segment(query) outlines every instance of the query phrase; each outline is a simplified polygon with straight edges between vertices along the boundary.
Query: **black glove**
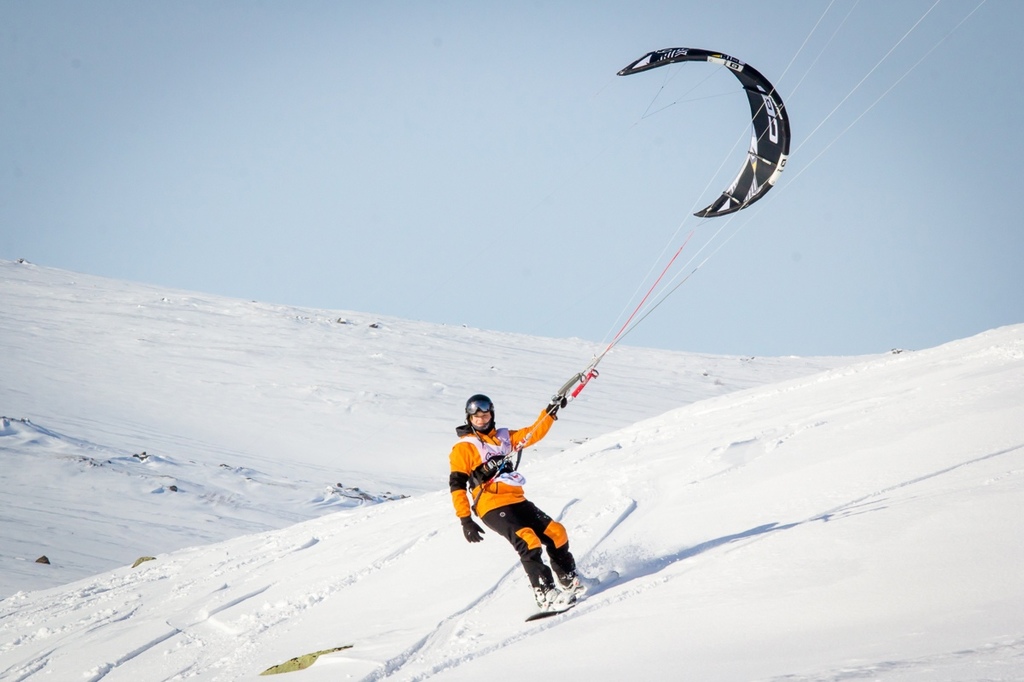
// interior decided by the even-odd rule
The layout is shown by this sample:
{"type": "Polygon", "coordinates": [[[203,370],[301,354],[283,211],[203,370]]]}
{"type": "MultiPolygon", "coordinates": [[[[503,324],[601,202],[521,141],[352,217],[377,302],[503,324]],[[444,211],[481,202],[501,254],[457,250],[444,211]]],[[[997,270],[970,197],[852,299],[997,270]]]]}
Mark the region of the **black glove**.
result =
{"type": "Polygon", "coordinates": [[[507,459],[500,457],[495,457],[483,463],[472,472],[469,479],[470,488],[474,488],[491,480],[500,474],[510,470],[511,464],[507,459]]]}
{"type": "Polygon", "coordinates": [[[477,524],[473,520],[471,516],[461,518],[464,536],[468,542],[473,543],[481,542],[482,540],[483,529],[477,524]]]}
{"type": "Polygon", "coordinates": [[[557,419],[556,415],[559,409],[565,407],[567,404],[567,398],[563,396],[555,396],[545,410],[550,416],[557,419]]]}

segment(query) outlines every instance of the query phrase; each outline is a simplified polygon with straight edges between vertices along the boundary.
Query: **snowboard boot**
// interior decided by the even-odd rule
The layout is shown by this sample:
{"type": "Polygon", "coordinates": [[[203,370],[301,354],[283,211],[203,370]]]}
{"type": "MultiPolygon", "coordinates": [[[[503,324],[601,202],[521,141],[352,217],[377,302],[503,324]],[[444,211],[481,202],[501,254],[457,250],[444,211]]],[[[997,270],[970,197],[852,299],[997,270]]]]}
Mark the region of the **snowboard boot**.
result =
{"type": "Polygon", "coordinates": [[[542,587],[534,587],[534,594],[538,607],[543,611],[557,610],[564,609],[575,601],[575,596],[552,587],[542,587]]]}
{"type": "Polygon", "coordinates": [[[562,575],[557,576],[558,587],[564,593],[568,595],[572,595],[572,601],[586,593],[589,581],[584,577],[575,572],[570,574],[562,575]]]}

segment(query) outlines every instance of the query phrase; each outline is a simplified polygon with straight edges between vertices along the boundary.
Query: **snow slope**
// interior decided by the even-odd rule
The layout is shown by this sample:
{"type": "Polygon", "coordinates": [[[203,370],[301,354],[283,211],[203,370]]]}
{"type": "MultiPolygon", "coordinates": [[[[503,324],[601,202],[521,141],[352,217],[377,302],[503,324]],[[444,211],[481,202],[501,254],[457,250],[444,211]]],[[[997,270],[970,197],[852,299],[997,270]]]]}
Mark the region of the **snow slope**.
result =
{"type": "MultiPolygon", "coordinates": [[[[275,528],[376,499],[434,491],[447,486],[447,457],[466,397],[482,390],[497,401],[502,418],[529,423],[567,377],[584,368],[599,346],[576,340],[545,339],[383,318],[359,313],[303,309],[209,296],[105,279],[17,262],[0,261],[0,353],[4,358],[0,414],[9,418],[0,442],[0,519],[0,595],[57,585],[132,562],[138,557],[275,528]],[[44,571],[32,562],[43,554],[53,562],[44,571]]],[[[746,358],[706,356],[621,347],[604,360],[605,375],[591,383],[553,434],[529,452],[535,460],[561,451],[572,444],[693,401],[850,362],[848,358],[746,358]]]]}
{"type": "MultiPolygon", "coordinates": [[[[63,586],[13,594],[0,602],[0,680],[243,680],[299,654],[347,645],[289,680],[659,679],[732,680],[1024,680],[1024,417],[1024,324],[929,349],[835,363],[832,369],[759,383],[750,376],[759,360],[700,359],[737,370],[714,396],[660,394],[682,406],[640,421],[619,406],[624,423],[600,433],[600,401],[613,411],[621,393],[611,390],[613,357],[601,378],[566,410],[555,431],[567,432],[576,418],[593,431],[581,445],[559,441],[524,462],[531,498],[566,524],[578,562],[588,574],[614,569],[622,575],[562,617],[526,624],[532,597],[508,543],[490,533],[479,546],[465,543],[442,484],[391,502],[346,508],[288,526],[158,555],[135,568],[125,566],[63,586]],[[752,387],[728,392],[729,383],[745,373],[752,387]]],[[[47,434],[41,417],[105,442],[127,442],[143,429],[121,414],[84,411],[66,417],[38,401],[31,424],[7,419],[0,440],[26,443],[47,434]]],[[[551,390],[523,367],[555,367],[558,341],[546,351],[535,347],[505,350],[502,387],[536,383],[540,403],[551,390]],[[532,353],[531,361],[510,371],[517,353],[532,353]]],[[[466,345],[450,342],[458,351],[424,365],[439,376],[456,369],[466,345]]],[[[518,391],[509,418],[530,419],[538,398],[518,391]]],[[[438,348],[463,333],[482,344],[494,338],[471,330],[435,330],[438,348]]],[[[282,392],[304,380],[304,364],[281,365],[282,392]]],[[[680,356],[680,374],[710,390],[693,357],[680,356]]],[[[421,400],[431,419],[451,424],[434,397],[421,400]]],[[[213,385],[231,385],[212,358],[196,363],[217,378],[213,385]]],[[[161,418],[154,418],[154,441],[175,443],[161,418]]],[[[278,475],[272,456],[262,450],[252,459],[278,475]]],[[[624,352],[614,358],[623,376],[631,366],[624,352]]],[[[116,290],[141,296],[145,289],[118,283],[116,290]]],[[[195,480],[207,484],[206,469],[195,468],[195,480]]],[[[637,375],[663,376],[641,365],[637,375]]],[[[381,472],[401,471],[382,459],[381,472]]],[[[24,319],[32,304],[15,305],[24,319]]],[[[639,381],[629,395],[646,395],[639,381]]],[[[11,345],[29,355],[25,341],[11,345]]],[[[785,373],[781,363],[763,371],[785,373]]]]}

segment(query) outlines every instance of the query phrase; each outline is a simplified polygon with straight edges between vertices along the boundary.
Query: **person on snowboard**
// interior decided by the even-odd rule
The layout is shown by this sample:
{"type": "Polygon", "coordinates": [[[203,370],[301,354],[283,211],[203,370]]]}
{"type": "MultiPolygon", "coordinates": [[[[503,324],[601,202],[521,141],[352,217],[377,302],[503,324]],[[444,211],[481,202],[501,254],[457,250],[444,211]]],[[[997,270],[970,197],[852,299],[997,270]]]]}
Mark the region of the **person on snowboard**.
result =
{"type": "Polygon", "coordinates": [[[558,409],[567,405],[564,397],[556,396],[531,426],[516,430],[496,428],[494,407],[487,395],[475,394],[465,404],[466,423],[456,428],[459,439],[450,452],[450,488],[454,507],[468,543],[482,542],[483,529],[472,519],[474,511],[489,528],[509,541],[517,552],[533,589],[539,607],[543,610],[556,609],[573,603],[582,589],[564,526],[551,518],[524,496],[525,477],[516,470],[521,449],[542,439],[554,423],[558,409]],[[551,568],[542,561],[542,547],[546,548],[551,568]]]}

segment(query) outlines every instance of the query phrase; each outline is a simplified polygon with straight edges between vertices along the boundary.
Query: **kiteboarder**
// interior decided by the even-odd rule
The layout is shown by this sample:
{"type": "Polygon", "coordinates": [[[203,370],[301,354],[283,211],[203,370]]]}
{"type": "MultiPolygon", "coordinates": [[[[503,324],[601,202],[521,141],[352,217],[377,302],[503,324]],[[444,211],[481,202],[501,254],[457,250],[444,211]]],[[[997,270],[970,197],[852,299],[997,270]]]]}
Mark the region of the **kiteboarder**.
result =
{"type": "Polygon", "coordinates": [[[533,589],[538,606],[543,610],[556,610],[571,605],[582,590],[574,558],[570,551],[566,529],[527,499],[524,493],[525,477],[517,470],[521,449],[542,439],[554,423],[559,408],[567,405],[564,397],[556,396],[531,426],[515,430],[496,428],[494,405],[486,395],[476,394],[468,399],[465,406],[466,422],[455,429],[459,439],[450,452],[450,488],[454,507],[468,543],[482,542],[483,529],[473,520],[473,512],[494,532],[506,538],[516,550],[533,589]],[[542,547],[546,549],[551,568],[543,562],[542,547]]]}

